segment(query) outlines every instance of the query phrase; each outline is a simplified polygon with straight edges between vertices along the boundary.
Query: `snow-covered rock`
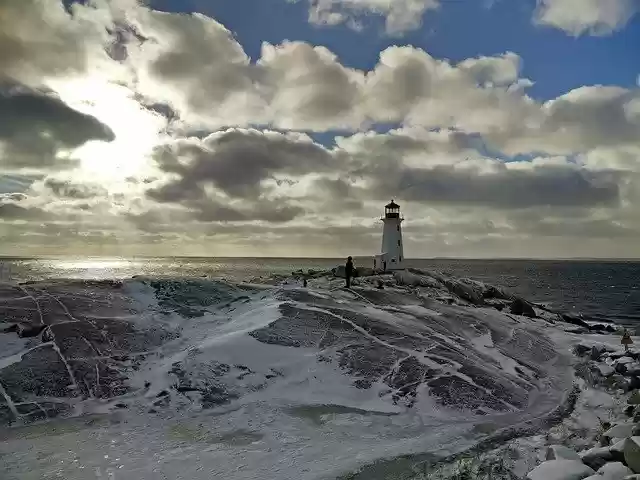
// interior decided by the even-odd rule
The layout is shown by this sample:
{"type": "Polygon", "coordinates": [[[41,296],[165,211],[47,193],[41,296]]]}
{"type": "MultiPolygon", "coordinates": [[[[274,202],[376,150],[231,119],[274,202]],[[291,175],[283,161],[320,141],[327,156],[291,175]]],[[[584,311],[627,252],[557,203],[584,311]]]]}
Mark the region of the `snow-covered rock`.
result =
{"type": "Polygon", "coordinates": [[[605,464],[610,461],[614,460],[614,454],[610,451],[609,447],[596,447],[580,453],[580,456],[583,462],[584,463],[593,469],[596,470],[600,468],[605,464]]]}
{"type": "Polygon", "coordinates": [[[618,454],[624,455],[624,446],[626,438],[617,442],[613,444],[609,447],[609,450],[614,456],[618,454]]]}
{"type": "Polygon", "coordinates": [[[615,425],[608,430],[602,434],[606,437],[613,438],[624,438],[632,436],[635,428],[637,424],[631,423],[620,423],[615,425]]]}
{"type": "Polygon", "coordinates": [[[597,366],[597,368],[599,372],[602,376],[607,377],[613,375],[615,372],[614,368],[608,365],[604,364],[601,364],[597,366]]]}
{"type": "Polygon", "coordinates": [[[592,347],[591,354],[591,359],[595,361],[599,360],[604,353],[605,353],[607,349],[604,345],[595,345],[592,347]]]}
{"type": "Polygon", "coordinates": [[[578,460],[550,460],[543,463],[527,474],[527,480],[582,480],[591,475],[596,474],[594,470],[578,460]]]}
{"type": "Polygon", "coordinates": [[[608,463],[599,469],[597,473],[603,476],[605,480],[620,480],[629,475],[635,473],[621,462],[611,462],[613,463],[608,463]]]}
{"type": "Polygon", "coordinates": [[[626,439],[624,449],[624,456],[626,464],[636,473],[640,473],[640,437],[631,437],[626,439]]]}
{"type": "Polygon", "coordinates": [[[635,361],[631,358],[626,356],[618,358],[613,362],[616,364],[630,364],[634,362],[635,361]]]}
{"type": "Polygon", "coordinates": [[[582,460],[579,454],[573,450],[569,448],[562,445],[552,445],[548,447],[546,455],[546,460],[558,460],[562,459],[569,460],[582,460]]]}

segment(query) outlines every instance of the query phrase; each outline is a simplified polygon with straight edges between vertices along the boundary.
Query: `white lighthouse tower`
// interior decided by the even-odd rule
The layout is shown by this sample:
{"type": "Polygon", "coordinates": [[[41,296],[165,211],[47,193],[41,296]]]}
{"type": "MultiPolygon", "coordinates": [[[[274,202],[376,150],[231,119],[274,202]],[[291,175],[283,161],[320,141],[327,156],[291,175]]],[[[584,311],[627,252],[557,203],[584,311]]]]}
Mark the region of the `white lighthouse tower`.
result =
{"type": "Polygon", "coordinates": [[[374,270],[379,271],[388,271],[404,269],[404,261],[403,246],[401,224],[404,220],[400,214],[400,206],[393,201],[385,206],[385,214],[382,220],[384,224],[383,228],[383,232],[381,254],[374,256],[374,270]]]}

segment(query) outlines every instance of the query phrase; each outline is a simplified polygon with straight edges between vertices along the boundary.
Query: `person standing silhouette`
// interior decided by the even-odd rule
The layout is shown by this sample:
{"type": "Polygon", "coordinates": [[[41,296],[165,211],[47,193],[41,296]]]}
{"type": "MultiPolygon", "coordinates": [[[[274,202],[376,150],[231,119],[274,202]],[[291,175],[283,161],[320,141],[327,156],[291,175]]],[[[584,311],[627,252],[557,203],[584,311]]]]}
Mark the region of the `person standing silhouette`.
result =
{"type": "Polygon", "coordinates": [[[351,284],[351,279],[353,275],[354,271],[353,261],[351,256],[349,256],[346,263],[345,268],[345,272],[346,288],[350,288],[351,284]]]}

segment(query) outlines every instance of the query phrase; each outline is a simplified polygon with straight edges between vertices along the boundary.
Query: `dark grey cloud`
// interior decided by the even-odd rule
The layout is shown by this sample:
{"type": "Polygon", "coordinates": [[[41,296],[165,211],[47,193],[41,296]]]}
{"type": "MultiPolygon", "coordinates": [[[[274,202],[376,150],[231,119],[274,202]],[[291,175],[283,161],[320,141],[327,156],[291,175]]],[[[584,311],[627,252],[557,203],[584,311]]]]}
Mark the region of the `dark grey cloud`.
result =
{"type": "Polygon", "coordinates": [[[193,138],[183,139],[158,147],[154,157],[160,169],[173,177],[160,186],[154,186],[147,191],[147,196],[157,202],[181,205],[191,212],[193,217],[201,221],[212,222],[218,221],[241,222],[256,220],[276,223],[287,222],[303,214],[305,209],[290,199],[269,196],[275,187],[264,185],[265,180],[275,180],[279,186],[283,180],[278,175],[296,176],[314,172],[328,171],[335,167],[335,160],[331,153],[303,136],[292,136],[274,132],[261,132],[253,130],[231,129],[210,135],[203,139],[193,138]],[[222,196],[210,196],[210,188],[216,189],[222,196]]]}
{"type": "Polygon", "coordinates": [[[377,199],[382,200],[395,196],[400,196],[406,200],[424,203],[457,205],[482,206],[500,209],[518,209],[531,207],[552,206],[561,207],[576,206],[587,208],[598,206],[617,206],[620,201],[620,173],[612,171],[595,172],[571,166],[553,165],[533,165],[528,168],[509,168],[503,164],[495,164],[495,168],[488,172],[483,170],[480,166],[469,166],[437,165],[430,168],[414,168],[402,167],[391,173],[387,170],[367,172],[373,183],[370,192],[377,199]]]}
{"type": "Polygon", "coordinates": [[[108,194],[107,190],[99,185],[95,184],[78,183],[68,179],[65,179],[49,177],[44,180],[44,186],[58,197],[73,199],[89,199],[100,196],[105,196],[108,194]]]}
{"type": "Polygon", "coordinates": [[[26,201],[30,198],[26,194],[20,193],[10,193],[8,194],[0,194],[0,219],[9,220],[38,220],[47,218],[47,214],[39,207],[31,205],[26,201]]]}
{"type": "Polygon", "coordinates": [[[5,83],[0,86],[0,142],[3,146],[0,164],[7,168],[29,167],[34,168],[48,168],[56,164],[56,155],[60,150],[77,148],[90,140],[112,141],[115,137],[111,129],[93,117],[77,111],[71,108],[50,92],[36,90],[14,83],[5,83]]]}
{"type": "Polygon", "coordinates": [[[157,201],[165,197],[170,201],[179,201],[181,196],[186,199],[190,198],[207,184],[211,184],[231,197],[242,198],[257,198],[263,191],[262,181],[271,178],[276,174],[301,175],[311,172],[326,171],[336,165],[329,151],[310,141],[301,141],[280,133],[238,129],[232,129],[224,132],[213,134],[201,141],[197,139],[184,139],[159,147],[156,151],[155,158],[160,168],[166,172],[176,175],[177,179],[151,194],[157,201]]]}

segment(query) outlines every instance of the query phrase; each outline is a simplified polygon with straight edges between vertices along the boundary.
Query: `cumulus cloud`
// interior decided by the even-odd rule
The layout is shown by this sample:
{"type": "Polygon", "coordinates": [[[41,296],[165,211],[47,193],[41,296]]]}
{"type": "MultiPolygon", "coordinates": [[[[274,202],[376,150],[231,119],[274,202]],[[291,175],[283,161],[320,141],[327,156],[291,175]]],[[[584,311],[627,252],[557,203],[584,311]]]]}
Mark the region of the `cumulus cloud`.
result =
{"type": "Polygon", "coordinates": [[[52,92],[40,91],[17,84],[0,84],[0,163],[6,170],[25,168],[43,169],[61,165],[61,153],[78,147],[90,140],[99,140],[110,141],[114,139],[112,130],[93,117],[79,112],[69,107],[52,92]]]}
{"type": "Polygon", "coordinates": [[[310,172],[325,171],[337,167],[331,153],[302,134],[284,134],[276,132],[239,129],[230,129],[209,135],[203,139],[193,138],[180,139],[158,147],[155,156],[159,168],[168,175],[168,181],[149,189],[147,195],[158,202],[178,204],[193,212],[196,218],[203,221],[237,221],[260,220],[274,222],[286,222],[303,213],[302,208],[279,196],[273,185],[265,181],[279,178],[300,176],[310,172]]]}
{"type": "Polygon", "coordinates": [[[385,20],[385,30],[390,35],[397,36],[409,31],[418,29],[421,25],[425,12],[439,8],[440,0],[309,0],[309,21],[316,24],[325,25],[336,25],[346,23],[357,28],[357,21],[361,16],[373,14],[382,16],[385,20]]]}
{"type": "Polygon", "coordinates": [[[39,0],[2,0],[0,7],[0,80],[10,79],[36,85],[42,82],[42,78],[72,75],[83,73],[90,67],[97,67],[108,60],[104,47],[109,38],[107,28],[111,21],[104,2],[89,2],[89,6],[73,3],[68,10],[61,1],[39,0]]]}
{"type": "Polygon", "coordinates": [[[535,21],[539,24],[551,26],[563,30],[572,35],[577,36],[584,34],[599,35],[606,35],[623,27],[634,15],[640,11],[640,4],[635,0],[538,0],[538,5],[535,16],[535,21]]]}
{"type": "Polygon", "coordinates": [[[593,86],[581,87],[550,101],[531,111],[531,115],[511,123],[509,127],[497,128],[487,132],[487,136],[506,152],[513,154],[541,150],[552,153],[569,153],[582,152],[601,147],[621,147],[638,144],[640,132],[640,117],[634,113],[636,104],[640,98],[640,88],[630,90],[618,87],[593,86]]]}

